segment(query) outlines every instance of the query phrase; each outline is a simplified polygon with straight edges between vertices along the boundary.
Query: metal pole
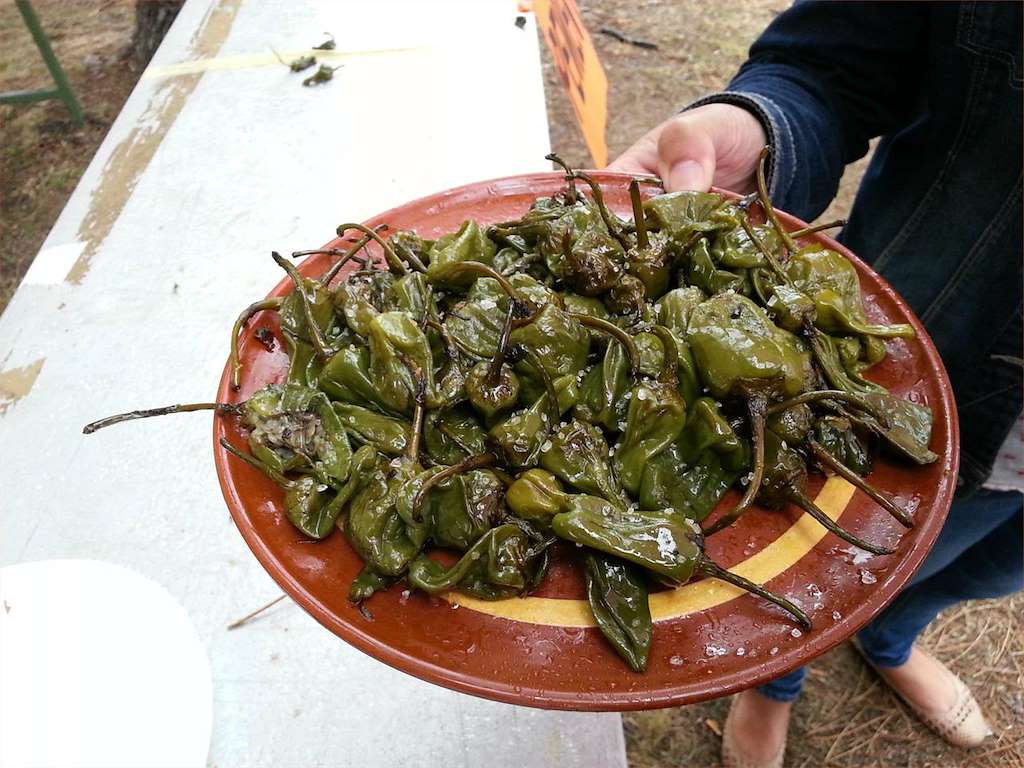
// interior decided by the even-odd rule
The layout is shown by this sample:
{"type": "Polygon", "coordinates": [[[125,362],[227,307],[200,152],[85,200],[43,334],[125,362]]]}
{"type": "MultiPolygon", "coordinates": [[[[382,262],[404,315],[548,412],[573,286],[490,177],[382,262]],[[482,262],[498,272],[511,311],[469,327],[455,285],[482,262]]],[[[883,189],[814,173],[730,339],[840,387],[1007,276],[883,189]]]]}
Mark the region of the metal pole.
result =
{"type": "Polygon", "coordinates": [[[63,70],[50,45],[49,40],[42,28],[33,8],[28,0],[14,0],[48,68],[57,89],[56,94],[65,104],[75,122],[81,126],[84,122],[83,113],[63,70]]]}

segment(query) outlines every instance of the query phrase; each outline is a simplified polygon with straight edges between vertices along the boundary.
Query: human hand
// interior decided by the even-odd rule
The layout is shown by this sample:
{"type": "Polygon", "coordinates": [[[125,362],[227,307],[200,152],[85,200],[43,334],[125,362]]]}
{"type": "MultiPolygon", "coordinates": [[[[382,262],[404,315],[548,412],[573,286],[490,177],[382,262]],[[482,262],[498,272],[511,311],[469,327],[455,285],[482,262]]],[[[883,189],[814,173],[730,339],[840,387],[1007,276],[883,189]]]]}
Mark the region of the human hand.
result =
{"type": "Polygon", "coordinates": [[[648,132],[608,166],[608,170],[636,174],[655,174],[663,180],[667,191],[689,190],[706,191],[713,185],[745,195],[756,188],[755,175],[761,150],[767,142],[765,131],[756,117],[742,107],[715,102],[674,116],[648,132]]]}

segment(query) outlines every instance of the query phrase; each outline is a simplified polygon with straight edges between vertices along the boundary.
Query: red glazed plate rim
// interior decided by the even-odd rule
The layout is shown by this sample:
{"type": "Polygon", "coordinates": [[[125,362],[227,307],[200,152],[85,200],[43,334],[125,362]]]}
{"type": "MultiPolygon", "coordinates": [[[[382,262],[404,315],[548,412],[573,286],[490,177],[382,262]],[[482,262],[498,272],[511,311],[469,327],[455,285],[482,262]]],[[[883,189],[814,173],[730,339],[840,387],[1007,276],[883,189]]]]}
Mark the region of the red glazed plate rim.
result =
{"type": "MultiPolygon", "coordinates": [[[[285,592],[322,625],[369,656],[419,678],[461,692],[514,704],[546,708],[594,711],[620,711],[673,706],[728,695],[785,674],[843,642],[879,613],[898,593],[925,559],[940,531],[953,496],[958,466],[958,426],[951,386],[936,349],[917,317],[886,281],[840,243],[820,232],[809,237],[846,256],[856,266],[859,278],[870,277],[876,293],[886,294],[916,331],[928,371],[936,377],[941,399],[933,405],[936,424],[946,421],[946,443],[935,448],[946,468],[930,514],[916,526],[914,539],[891,574],[878,584],[878,589],[843,618],[840,632],[837,625],[808,635],[798,652],[766,658],[755,673],[740,669],[702,681],[706,689],[699,695],[693,694],[693,680],[683,680],[677,688],[606,692],[573,695],[509,685],[478,675],[464,673],[397,649],[376,637],[364,627],[327,607],[320,598],[301,584],[258,532],[234,483],[228,453],[218,443],[226,433],[223,420],[215,417],[213,432],[215,464],[223,494],[233,520],[256,558],[285,592]]],[[[398,213],[411,208],[443,209],[484,190],[514,189],[519,192],[565,177],[559,173],[535,173],[496,179],[464,185],[415,200],[375,216],[366,223],[370,227],[398,218],[398,213]]],[[[628,183],[632,175],[598,171],[589,173],[598,183],[628,183]]],[[[217,393],[219,402],[232,402],[229,366],[225,366],[217,393]]],[[[779,210],[780,220],[791,230],[807,226],[800,220],[779,210]]],[[[291,290],[291,281],[285,277],[267,296],[281,296],[291,290]]],[[[324,248],[344,246],[338,237],[324,248]]],[[[739,195],[715,188],[718,193],[737,199],[739,195]]],[[[301,272],[309,259],[299,266],[301,272]]]]}

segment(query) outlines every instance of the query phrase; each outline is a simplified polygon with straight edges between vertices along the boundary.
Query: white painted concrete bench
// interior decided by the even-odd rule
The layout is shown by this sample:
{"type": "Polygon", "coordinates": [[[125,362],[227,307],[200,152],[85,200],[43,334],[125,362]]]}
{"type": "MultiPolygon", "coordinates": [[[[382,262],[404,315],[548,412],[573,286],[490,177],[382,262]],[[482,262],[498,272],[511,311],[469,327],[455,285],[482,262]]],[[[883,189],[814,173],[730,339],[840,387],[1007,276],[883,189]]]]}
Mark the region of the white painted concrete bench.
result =
{"type": "Polygon", "coordinates": [[[483,701],[417,681],[354,651],[288,601],[237,632],[226,632],[227,624],[280,593],[233,529],[212,466],[209,415],[186,415],[113,429],[84,439],[80,426],[95,418],[129,408],[210,399],[226,356],[229,328],[239,308],[262,295],[281,277],[268,252],[319,246],[343,220],[358,220],[420,195],[474,180],[544,169],[548,138],[536,31],[515,27],[515,2],[302,2],[298,0],[190,0],[118,118],[0,322],[0,566],[57,558],[92,558],[123,565],[159,582],[184,606],[209,655],[214,698],[210,766],[478,766],[620,768],[626,764],[619,716],[544,712],[483,701]],[[332,83],[312,89],[271,57],[270,45],[286,56],[323,39],[323,30],[337,35],[339,69],[332,83]],[[499,120],[480,120],[497,101],[505,105],[499,120]]]}

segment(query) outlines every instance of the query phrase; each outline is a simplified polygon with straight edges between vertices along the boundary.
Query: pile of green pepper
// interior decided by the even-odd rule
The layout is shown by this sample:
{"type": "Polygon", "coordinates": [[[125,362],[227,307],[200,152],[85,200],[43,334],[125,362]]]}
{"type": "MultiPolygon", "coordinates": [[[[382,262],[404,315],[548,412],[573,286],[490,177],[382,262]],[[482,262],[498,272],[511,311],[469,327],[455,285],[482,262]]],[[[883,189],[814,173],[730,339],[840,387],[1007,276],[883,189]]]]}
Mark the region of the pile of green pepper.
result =
{"type": "Polygon", "coordinates": [[[878,554],[891,551],[855,537],[819,511],[804,489],[810,468],[840,475],[864,490],[907,527],[911,517],[865,481],[878,447],[921,464],[936,460],[928,448],[932,421],[928,408],[896,397],[862,375],[886,356],[884,339],[913,336],[911,327],[876,325],[866,319],[855,269],[843,256],[782,228],[765,191],[762,159],[758,194],[738,201],[713,193],[680,192],[641,199],[639,179],[631,181],[632,222],[607,209],[600,188],[587,174],[566,168],[566,190],[537,200],[521,219],[485,226],[472,220],[433,241],[411,232],[344,224],[337,232],[361,234],[318,279],[302,277],[290,262],[273,254],[295,286],[287,296],[250,305],[237,320],[230,339],[233,383],[239,382],[238,334],[257,311],[276,310],[290,363],[286,380],[266,387],[241,404],[199,404],[133,412],[93,423],[86,432],[130,418],[206,408],[241,419],[248,432],[248,452],[224,442],[226,450],[266,473],[284,489],[286,516],[303,535],[322,540],[339,527],[365,563],[349,594],[357,603],[401,580],[431,595],[453,590],[489,600],[524,595],[544,581],[553,542],[575,543],[596,624],[633,670],[644,670],[653,634],[647,594],[654,585],[681,585],[697,575],[713,575],[767,598],[809,628],[809,619],[796,605],[719,567],[704,554],[704,537],[725,528],[757,501],[767,508],[796,503],[845,540],[878,554]],[[742,492],[740,500],[701,530],[730,487],[742,492]],[[430,555],[439,547],[459,554],[450,567],[430,555]],[[359,253],[376,241],[384,257],[380,263],[359,253]],[[749,212],[759,204],[766,223],[753,224],[749,212]],[[342,282],[334,278],[352,260],[358,265],[342,282]]]}

